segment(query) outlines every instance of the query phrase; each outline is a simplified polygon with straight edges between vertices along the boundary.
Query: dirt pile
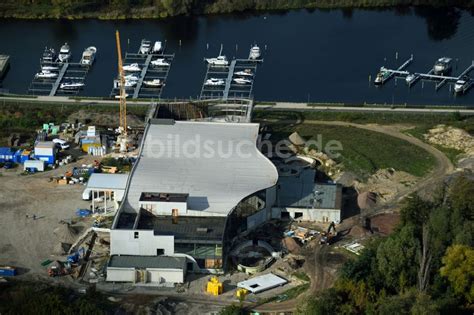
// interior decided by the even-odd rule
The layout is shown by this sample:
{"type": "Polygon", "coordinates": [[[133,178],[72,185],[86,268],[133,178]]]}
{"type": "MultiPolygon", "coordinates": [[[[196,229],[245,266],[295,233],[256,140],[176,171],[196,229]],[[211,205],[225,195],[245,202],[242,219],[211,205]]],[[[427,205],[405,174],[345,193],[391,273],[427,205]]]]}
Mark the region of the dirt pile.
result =
{"type": "Polygon", "coordinates": [[[361,194],[365,192],[373,192],[377,194],[377,202],[382,204],[391,200],[400,193],[402,193],[411,187],[416,183],[417,179],[416,177],[408,173],[401,171],[396,171],[393,169],[381,169],[368,178],[367,182],[363,182],[355,181],[354,186],[359,193],[361,194]]]}
{"type": "Polygon", "coordinates": [[[450,148],[456,149],[465,153],[469,156],[474,156],[474,137],[464,130],[461,129],[443,125],[439,125],[435,128],[431,129],[428,133],[424,135],[425,139],[430,143],[439,145],[450,148]]]}

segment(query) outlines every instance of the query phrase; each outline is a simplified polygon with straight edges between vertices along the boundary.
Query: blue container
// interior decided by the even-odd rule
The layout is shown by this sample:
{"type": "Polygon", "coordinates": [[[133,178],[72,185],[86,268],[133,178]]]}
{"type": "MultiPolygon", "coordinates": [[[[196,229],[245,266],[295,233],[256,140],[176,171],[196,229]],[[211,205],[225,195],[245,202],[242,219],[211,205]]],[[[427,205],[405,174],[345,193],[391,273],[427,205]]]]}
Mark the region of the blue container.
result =
{"type": "Polygon", "coordinates": [[[17,274],[17,270],[15,268],[11,267],[0,267],[0,276],[16,276],[17,274]]]}

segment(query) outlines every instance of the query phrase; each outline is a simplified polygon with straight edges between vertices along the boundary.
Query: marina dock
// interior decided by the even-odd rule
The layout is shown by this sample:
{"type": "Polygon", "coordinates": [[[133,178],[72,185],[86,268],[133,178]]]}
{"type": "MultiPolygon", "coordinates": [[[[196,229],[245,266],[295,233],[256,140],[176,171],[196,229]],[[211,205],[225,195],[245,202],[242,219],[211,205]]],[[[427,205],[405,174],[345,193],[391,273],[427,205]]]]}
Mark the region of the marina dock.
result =
{"type": "Polygon", "coordinates": [[[44,66],[56,67],[56,70],[49,71],[58,75],[54,78],[40,78],[35,75],[28,89],[28,94],[36,95],[57,96],[66,96],[77,95],[83,88],[64,89],[60,88],[62,83],[71,82],[77,83],[85,85],[85,81],[90,68],[94,65],[87,65],[76,62],[65,62],[63,63],[58,61],[54,62],[46,62],[40,58],[40,66],[37,73],[41,73],[44,66]]]}
{"type": "Polygon", "coordinates": [[[231,98],[251,99],[252,97],[254,81],[256,76],[257,68],[258,63],[263,62],[263,59],[233,59],[228,66],[220,66],[208,65],[206,73],[201,90],[200,97],[201,100],[210,99],[220,99],[227,100],[231,98]],[[234,79],[240,76],[235,76],[235,72],[244,71],[250,71],[253,75],[248,78],[252,81],[250,83],[240,84],[236,83],[234,79]],[[209,85],[206,84],[207,80],[212,79],[211,78],[224,80],[224,84],[215,86],[209,85]]]}
{"type": "MultiPolygon", "coordinates": [[[[171,65],[175,55],[173,54],[165,54],[165,46],[159,53],[142,54],[140,53],[125,53],[124,65],[138,64],[140,71],[134,72],[126,72],[127,75],[135,74],[139,77],[134,86],[126,86],[125,89],[130,98],[136,99],[143,98],[160,98],[168,76],[171,65]],[[144,81],[160,80],[164,84],[155,87],[147,86],[144,81]],[[153,65],[152,62],[158,59],[163,59],[169,65],[153,65]]],[[[118,77],[114,82],[114,86],[111,91],[110,97],[114,97],[120,94],[118,77]]]]}
{"type": "Polygon", "coordinates": [[[415,72],[411,73],[405,69],[413,60],[413,54],[409,59],[402,64],[399,68],[395,70],[382,67],[380,71],[388,73],[388,75],[384,76],[380,83],[382,85],[387,81],[393,77],[398,78],[405,80],[408,75],[413,75],[414,77],[411,81],[407,82],[407,86],[411,87],[416,84],[416,82],[420,80],[431,81],[435,82],[435,90],[437,91],[445,85],[449,83],[453,84],[474,70],[474,61],[472,61],[471,65],[466,68],[462,73],[457,76],[453,76],[445,75],[435,74],[433,68],[428,71],[429,72],[423,73],[415,72]]]}

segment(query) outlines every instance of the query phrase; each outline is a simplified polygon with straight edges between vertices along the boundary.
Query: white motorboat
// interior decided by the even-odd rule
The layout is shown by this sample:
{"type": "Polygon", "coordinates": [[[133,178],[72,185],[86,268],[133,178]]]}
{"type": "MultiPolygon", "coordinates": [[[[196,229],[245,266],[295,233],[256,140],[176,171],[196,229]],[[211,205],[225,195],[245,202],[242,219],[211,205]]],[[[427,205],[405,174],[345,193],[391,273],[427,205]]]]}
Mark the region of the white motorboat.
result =
{"type": "Polygon", "coordinates": [[[130,74],[125,76],[124,77],[125,81],[138,81],[139,79],[138,75],[134,74],[130,74]]]}
{"type": "Polygon", "coordinates": [[[144,39],[141,42],[140,48],[139,49],[139,53],[143,54],[147,54],[150,53],[152,47],[151,46],[151,41],[144,39]]]}
{"type": "Polygon", "coordinates": [[[59,67],[50,65],[43,65],[41,68],[42,71],[55,71],[59,70],[59,67]]]}
{"type": "Polygon", "coordinates": [[[61,47],[59,53],[58,58],[60,62],[68,62],[71,57],[71,53],[69,45],[66,43],[62,46],[61,47]]]}
{"type": "Polygon", "coordinates": [[[97,48],[93,46],[89,46],[91,47],[86,48],[83,53],[82,56],[80,63],[84,65],[92,65],[95,59],[96,51],[97,53],[97,48]]]}
{"type": "Polygon", "coordinates": [[[159,53],[162,49],[162,42],[160,41],[155,41],[152,51],[154,53],[159,53]]]}
{"type": "Polygon", "coordinates": [[[85,86],[85,84],[81,82],[66,82],[61,84],[60,85],[60,89],[71,90],[73,90],[81,88],[85,86]]]}
{"type": "Polygon", "coordinates": [[[207,80],[206,79],[205,85],[214,86],[221,86],[225,84],[225,81],[223,79],[211,78],[207,80]]]}
{"type": "Polygon", "coordinates": [[[416,76],[413,74],[408,74],[405,78],[407,84],[411,84],[414,80],[415,82],[416,76]]]}
{"type": "Polygon", "coordinates": [[[56,78],[58,75],[58,73],[56,73],[48,71],[41,71],[35,75],[35,78],[47,79],[52,78],[56,78]]]}
{"type": "Polygon", "coordinates": [[[161,87],[163,85],[163,81],[159,79],[155,79],[151,80],[143,81],[143,83],[145,86],[152,87],[161,87]]]}
{"type": "Polygon", "coordinates": [[[124,85],[126,88],[129,87],[134,87],[136,86],[138,82],[135,80],[126,80],[124,85]]]}
{"type": "Polygon", "coordinates": [[[463,77],[456,81],[454,86],[454,90],[456,94],[460,94],[465,92],[471,87],[473,83],[471,79],[469,77],[465,76],[463,76],[463,77]]]}
{"type": "Polygon", "coordinates": [[[204,59],[208,62],[208,64],[215,66],[227,66],[229,63],[226,57],[227,56],[221,55],[217,56],[219,57],[213,58],[208,58],[204,59]]]}
{"type": "Polygon", "coordinates": [[[444,74],[448,72],[451,68],[451,63],[452,59],[448,57],[441,57],[443,58],[439,58],[433,67],[433,70],[435,74],[444,74]]]}
{"type": "Polygon", "coordinates": [[[166,66],[170,66],[170,63],[168,62],[163,58],[159,58],[150,62],[154,66],[162,67],[166,66]]]}
{"type": "Polygon", "coordinates": [[[389,78],[390,74],[390,73],[386,68],[382,67],[381,66],[379,73],[377,74],[375,79],[374,82],[375,85],[380,85],[384,83],[387,78],[389,78]]]}
{"type": "Polygon", "coordinates": [[[252,80],[245,78],[234,78],[233,81],[238,84],[251,84],[252,82],[252,80]]]}
{"type": "Polygon", "coordinates": [[[123,70],[129,72],[137,72],[141,71],[141,69],[138,64],[139,63],[134,63],[132,64],[123,66],[123,70]]]}
{"type": "Polygon", "coordinates": [[[242,71],[234,72],[235,77],[236,76],[251,77],[253,77],[254,74],[252,73],[251,69],[246,69],[242,71]]]}
{"type": "Polygon", "coordinates": [[[57,57],[56,54],[55,50],[53,48],[49,48],[45,47],[45,51],[43,52],[42,61],[44,63],[52,63],[56,62],[57,57]]]}
{"type": "Polygon", "coordinates": [[[249,55],[249,59],[258,59],[261,55],[261,51],[259,47],[260,46],[255,45],[251,47],[249,55]]]}

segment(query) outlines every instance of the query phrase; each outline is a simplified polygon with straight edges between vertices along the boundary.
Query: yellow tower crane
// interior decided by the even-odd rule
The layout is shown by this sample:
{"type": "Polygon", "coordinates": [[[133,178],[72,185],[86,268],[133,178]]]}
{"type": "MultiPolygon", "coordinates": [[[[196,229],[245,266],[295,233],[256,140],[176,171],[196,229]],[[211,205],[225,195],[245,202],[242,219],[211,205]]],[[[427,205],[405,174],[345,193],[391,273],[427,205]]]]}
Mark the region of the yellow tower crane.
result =
{"type": "Polygon", "coordinates": [[[119,139],[120,147],[120,151],[123,152],[127,151],[127,118],[126,100],[125,81],[125,77],[123,67],[122,55],[121,51],[120,36],[118,29],[116,32],[116,39],[118,59],[118,67],[120,86],[120,98],[119,96],[120,104],[120,110],[119,125],[120,135],[119,139]]]}

